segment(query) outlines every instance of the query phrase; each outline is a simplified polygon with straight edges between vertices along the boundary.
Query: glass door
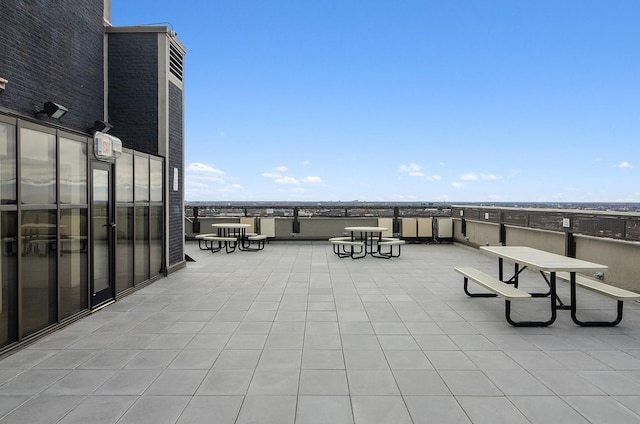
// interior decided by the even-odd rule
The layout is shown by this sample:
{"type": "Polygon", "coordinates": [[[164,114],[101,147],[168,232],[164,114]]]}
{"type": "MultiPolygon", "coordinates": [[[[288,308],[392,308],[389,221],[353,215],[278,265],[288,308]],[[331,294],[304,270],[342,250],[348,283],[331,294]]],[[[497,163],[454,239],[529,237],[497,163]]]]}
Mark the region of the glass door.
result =
{"type": "Polygon", "coordinates": [[[91,290],[91,307],[94,308],[114,299],[114,249],[115,223],[113,195],[112,165],[107,163],[93,162],[91,166],[92,188],[91,192],[92,196],[91,221],[92,247],[91,261],[92,267],[91,290]]]}

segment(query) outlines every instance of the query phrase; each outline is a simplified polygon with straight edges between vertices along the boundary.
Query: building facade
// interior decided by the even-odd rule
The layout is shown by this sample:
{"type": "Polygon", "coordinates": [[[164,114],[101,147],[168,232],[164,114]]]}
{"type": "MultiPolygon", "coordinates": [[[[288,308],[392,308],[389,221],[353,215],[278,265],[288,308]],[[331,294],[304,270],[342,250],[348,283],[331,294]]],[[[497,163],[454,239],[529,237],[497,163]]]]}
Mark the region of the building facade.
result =
{"type": "Polygon", "coordinates": [[[0,354],[110,303],[184,265],[183,190],[184,147],[183,114],[183,61],[186,50],[168,27],[113,27],[110,22],[110,1],[74,0],[26,2],[15,0],[0,0],[3,18],[0,33],[3,51],[0,57],[0,235],[3,244],[0,259],[0,354]]]}

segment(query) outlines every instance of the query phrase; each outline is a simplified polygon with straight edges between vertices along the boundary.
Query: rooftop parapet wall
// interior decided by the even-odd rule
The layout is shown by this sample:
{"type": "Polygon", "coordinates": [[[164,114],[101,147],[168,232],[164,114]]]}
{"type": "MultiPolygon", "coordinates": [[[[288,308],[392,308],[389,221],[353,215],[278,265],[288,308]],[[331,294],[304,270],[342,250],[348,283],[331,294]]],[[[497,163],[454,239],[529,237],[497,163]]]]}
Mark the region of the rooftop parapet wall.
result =
{"type": "MultiPolygon", "coordinates": [[[[462,205],[430,207],[402,206],[364,206],[360,205],[340,206],[296,206],[288,204],[262,206],[233,204],[235,205],[212,205],[186,206],[185,213],[191,222],[196,212],[200,225],[198,233],[211,232],[211,223],[227,220],[236,221],[241,217],[255,217],[260,230],[260,220],[266,217],[275,220],[273,239],[278,240],[321,240],[340,235],[346,225],[376,225],[378,218],[391,219],[394,223],[394,233],[402,233],[402,218],[432,216],[437,226],[438,219],[453,219],[452,241],[478,248],[483,245],[523,245],[608,265],[610,269],[605,273],[604,280],[613,285],[640,292],[640,263],[637,259],[640,255],[640,213],[590,211],[567,209],[543,209],[483,207],[462,205]]],[[[195,235],[189,221],[186,226],[187,238],[195,235]]],[[[436,237],[427,241],[442,241],[436,237]]]]}
{"type": "Polygon", "coordinates": [[[457,221],[471,221],[491,223],[500,225],[529,228],[588,236],[609,238],[628,241],[640,241],[640,213],[608,212],[561,209],[532,209],[465,206],[453,205],[451,209],[451,216],[457,221]]]}
{"type": "Polygon", "coordinates": [[[417,241],[442,241],[451,239],[451,235],[444,235],[443,231],[437,232],[438,219],[446,219],[450,225],[441,225],[440,229],[451,227],[450,210],[448,206],[427,204],[398,205],[376,204],[302,204],[296,205],[288,203],[271,205],[213,204],[186,205],[185,216],[188,222],[186,232],[188,239],[195,234],[210,232],[212,222],[223,222],[220,220],[237,219],[244,217],[256,218],[259,223],[262,219],[271,219],[275,228],[275,234],[269,236],[281,240],[293,239],[302,240],[323,240],[344,234],[346,226],[380,226],[388,229],[389,235],[401,235],[414,234],[411,239],[417,241]]]}
{"type": "Polygon", "coordinates": [[[640,255],[640,214],[632,213],[570,210],[500,208],[493,208],[469,206],[452,206],[452,215],[454,222],[454,241],[474,247],[485,245],[522,245],[607,265],[609,269],[605,272],[604,279],[607,283],[634,291],[640,292],[640,263],[637,259],[640,255]]]}

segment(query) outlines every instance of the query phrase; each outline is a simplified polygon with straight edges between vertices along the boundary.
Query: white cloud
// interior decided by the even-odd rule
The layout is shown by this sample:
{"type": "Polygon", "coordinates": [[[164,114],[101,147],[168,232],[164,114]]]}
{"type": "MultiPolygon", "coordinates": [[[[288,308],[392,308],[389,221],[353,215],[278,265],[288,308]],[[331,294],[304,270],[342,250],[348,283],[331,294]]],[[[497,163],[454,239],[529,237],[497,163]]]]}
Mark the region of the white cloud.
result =
{"type": "Polygon", "coordinates": [[[489,180],[496,180],[497,176],[493,174],[485,174],[481,173],[479,174],[471,172],[469,173],[465,173],[460,176],[460,180],[465,181],[489,180]]]}
{"type": "Polygon", "coordinates": [[[266,178],[272,179],[274,183],[279,184],[300,185],[302,182],[307,183],[322,183],[321,177],[317,176],[308,176],[304,178],[300,179],[284,174],[288,169],[284,165],[276,168],[272,171],[262,173],[262,176],[266,178]]]}
{"type": "Polygon", "coordinates": [[[278,184],[288,184],[299,185],[300,181],[295,178],[288,176],[281,176],[279,177],[274,179],[274,182],[278,184]]]}
{"type": "Polygon", "coordinates": [[[413,177],[424,178],[430,181],[437,181],[442,179],[439,175],[427,175],[422,171],[423,167],[415,163],[411,163],[407,165],[405,164],[400,165],[397,172],[407,173],[408,175],[413,177]]]}
{"type": "Polygon", "coordinates": [[[441,162],[438,164],[442,167],[445,167],[446,166],[445,162],[441,162]]]}
{"type": "Polygon", "coordinates": [[[322,179],[320,177],[316,176],[308,176],[304,178],[303,177],[302,182],[307,183],[322,183],[322,179]]]}
{"type": "Polygon", "coordinates": [[[303,166],[307,166],[311,164],[311,162],[307,160],[303,161],[302,164],[303,166]]]}
{"type": "Polygon", "coordinates": [[[283,175],[277,172],[266,172],[261,175],[264,177],[272,179],[275,183],[280,184],[292,184],[297,185],[301,183],[298,180],[294,178],[289,176],[283,175]]]}
{"type": "Polygon", "coordinates": [[[198,181],[212,182],[221,183],[221,184],[225,182],[224,178],[225,172],[213,166],[195,162],[188,165],[186,169],[187,177],[189,181],[189,184],[193,184],[198,181]]]}
{"type": "Polygon", "coordinates": [[[219,189],[218,192],[227,193],[236,193],[240,190],[233,185],[231,185],[231,186],[219,189]]]}
{"type": "Polygon", "coordinates": [[[198,182],[190,182],[189,184],[190,188],[194,189],[197,188],[208,188],[209,186],[209,185],[204,183],[198,182]]]}
{"type": "Polygon", "coordinates": [[[474,181],[479,179],[478,175],[474,173],[465,173],[460,176],[460,180],[467,181],[474,181]]]}
{"type": "Polygon", "coordinates": [[[629,162],[625,161],[622,162],[616,165],[613,166],[616,168],[624,169],[628,169],[632,168],[632,166],[629,162]]]}
{"type": "Polygon", "coordinates": [[[263,177],[268,178],[274,179],[281,178],[282,176],[282,174],[274,172],[266,172],[262,174],[263,177]]]}
{"type": "Polygon", "coordinates": [[[321,177],[317,176],[308,176],[300,179],[284,174],[288,169],[282,165],[281,167],[275,168],[274,171],[266,172],[262,173],[262,176],[266,178],[272,179],[274,183],[279,184],[299,185],[302,183],[308,183],[313,184],[322,183],[321,177]]]}
{"type": "Polygon", "coordinates": [[[190,177],[188,177],[192,180],[198,180],[210,182],[225,183],[225,179],[214,175],[193,175],[190,177]]]}
{"type": "Polygon", "coordinates": [[[225,175],[224,171],[218,169],[212,166],[196,162],[189,164],[186,170],[190,172],[194,172],[201,173],[219,175],[225,175]]]}
{"type": "Polygon", "coordinates": [[[411,176],[411,173],[421,173],[422,167],[419,165],[414,163],[410,163],[409,165],[402,164],[397,171],[402,172],[409,173],[411,176]]]}
{"type": "Polygon", "coordinates": [[[455,188],[464,188],[465,186],[465,184],[458,182],[455,181],[451,183],[451,186],[455,188]]]}

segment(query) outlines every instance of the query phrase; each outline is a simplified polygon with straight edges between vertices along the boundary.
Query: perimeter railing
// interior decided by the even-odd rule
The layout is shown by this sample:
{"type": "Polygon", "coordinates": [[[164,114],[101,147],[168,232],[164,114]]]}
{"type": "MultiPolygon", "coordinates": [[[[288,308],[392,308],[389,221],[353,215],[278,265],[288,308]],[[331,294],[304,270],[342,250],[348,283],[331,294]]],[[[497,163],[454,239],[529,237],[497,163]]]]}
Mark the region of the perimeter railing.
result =
{"type": "Polygon", "coordinates": [[[483,245],[522,245],[608,265],[610,270],[598,277],[611,284],[640,292],[640,212],[601,211],[574,209],[516,208],[469,205],[421,204],[403,205],[358,204],[336,205],[276,204],[270,205],[201,204],[185,206],[185,228],[187,240],[198,234],[211,233],[211,224],[219,222],[236,222],[240,219],[253,225],[253,231],[269,236],[273,240],[323,240],[343,234],[346,226],[380,226],[388,228],[388,234],[414,242],[454,242],[476,248],[483,245]]]}
{"type": "Polygon", "coordinates": [[[522,245],[594,262],[608,265],[609,269],[602,275],[596,275],[610,284],[640,292],[640,213],[636,212],[603,211],[566,209],[484,207],[469,205],[456,205],[451,207],[453,223],[453,241],[475,247],[486,245],[522,245]]]}
{"type": "Polygon", "coordinates": [[[439,241],[452,239],[453,235],[450,206],[422,205],[305,205],[221,205],[211,205],[187,205],[185,211],[187,239],[197,235],[211,232],[211,224],[241,220],[252,225],[254,231],[276,240],[325,240],[330,237],[343,234],[346,226],[381,226],[388,229],[389,234],[417,241],[439,241]]]}

